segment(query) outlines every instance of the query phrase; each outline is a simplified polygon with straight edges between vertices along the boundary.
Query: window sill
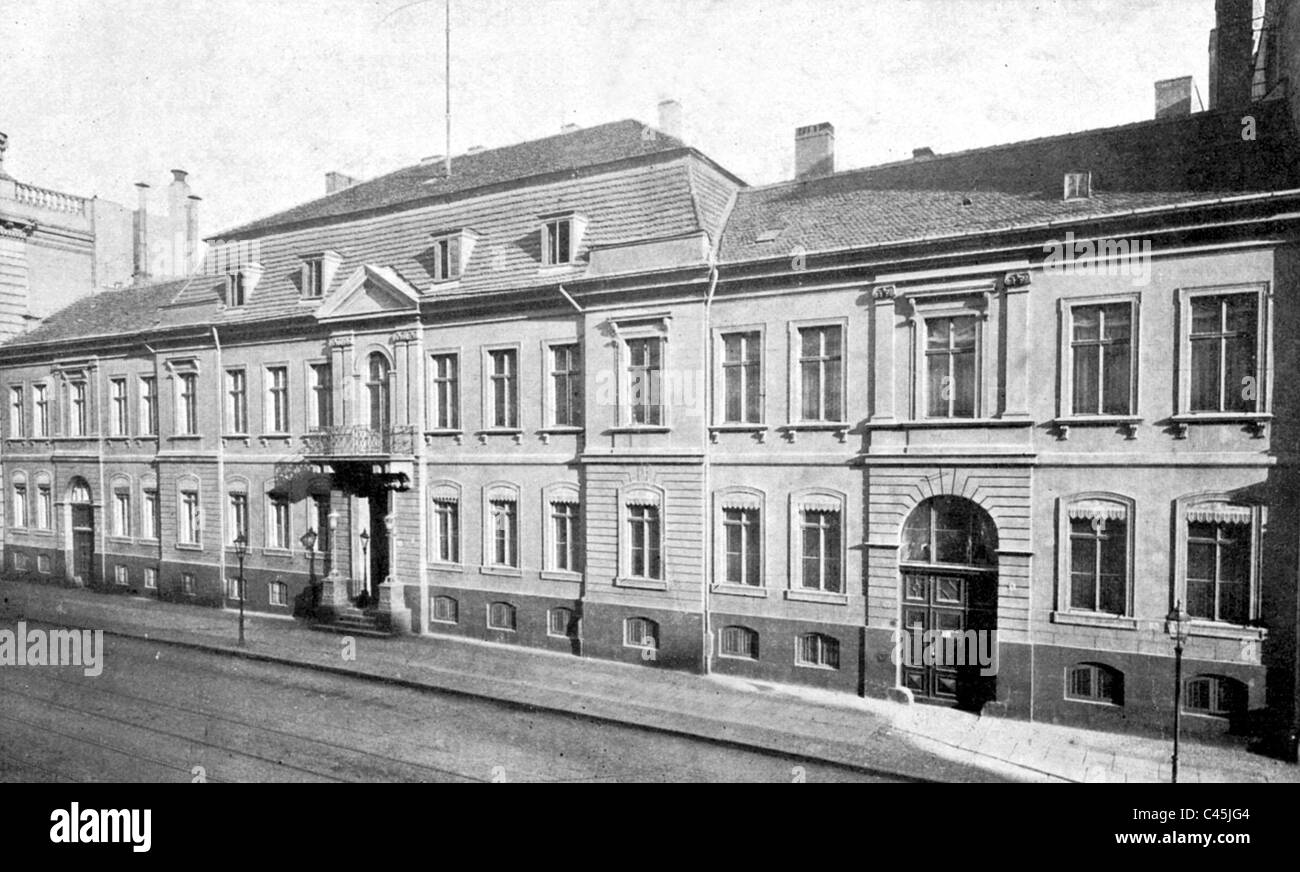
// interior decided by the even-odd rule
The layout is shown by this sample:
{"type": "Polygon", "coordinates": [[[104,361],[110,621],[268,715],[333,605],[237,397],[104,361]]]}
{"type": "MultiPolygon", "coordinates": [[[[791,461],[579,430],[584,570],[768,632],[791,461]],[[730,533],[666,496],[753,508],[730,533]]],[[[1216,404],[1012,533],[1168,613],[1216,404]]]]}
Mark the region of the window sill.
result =
{"type": "Polygon", "coordinates": [[[290,558],[294,555],[291,549],[274,547],[265,547],[260,549],[260,553],[264,556],[280,558],[290,558]]]}
{"type": "Polygon", "coordinates": [[[980,418],[926,418],[887,422],[869,422],[863,425],[867,429],[889,430],[890,429],[903,430],[935,428],[939,429],[1031,427],[1034,422],[1030,417],[998,418],[978,417],[980,418]]]}
{"type": "Polygon", "coordinates": [[[522,573],[520,569],[515,567],[491,566],[480,566],[479,569],[480,574],[487,575],[509,577],[521,577],[522,573]]]}
{"type": "Polygon", "coordinates": [[[838,671],[838,667],[820,664],[806,663],[795,661],[795,668],[813,669],[827,671],[838,671]]]}
{"type": "Polygon", "coordinates": [[[546,580],[569,582],[581,582],[583,579],[583,573],[561,570],[544,570],[539,573],[539,577],[546,580]]]}
{"type": "Polygon", "coordinates": [[[761,444],[766,443],[766,435],[769,428],[764,424],[723,423],[709,427],[710,443],[718,444],[720,435],[725,433],[748,434],[761,444]]]}
{"type": "Polygon", "coordinates": [[[187,543],[176,543],[173,547],[177,550],[182,551],[201,552],[204,550],[202,545],[187,543]]]}
{"type": "Polygon", "coordinates": [[[105,541],[112,543],[128,545],[135,545],[137,540],[130,536],[110,535],[105,536],[105,541]]]}
{"type": "Polygon", "coordinates": [[[521,428],[490,428],[474,431],[479,440],[480,444],[487,444],[489,437],[496,436],[508,437],[512,438],[515,444],[522,444],[522,438],[525,431],[521,428]]]}
{"type": "Polygon", "coordinates": [[[766,587],[719,583],[711,586],[710,590],[713,594],[759,598],[768,598],[769,592],[766,587]]]}
{"type": "Polygon", "coordinates": [[[1201,637],[1238,640],[1264,640],[1268,634],[1267,628],[1200,621],[1192,621],[1189,630],[1189,635],[1193,637],[1201,637]]]}
{"type": "Polygon", "coordinates": [[[449,572],[463,573],[464,569],[463,565],[457,563],[439,562],[430,562],[427,565],[430,570],[449,572]]]}
{"type": "Polygon", "coordinates": [[[840,443],[846,442],[849,430],[852,425],[848,422],[798,422],[787,424],[777,428],[791,444],[796,441],[798,432],[832,432],[840,443]]]}
{"type": "Polygon", "coordinates": [[[671,432],[671,427],[664,425],[619,425],[608,428],[607,432],[615,434],[628,434],[639,433],[654,434],[667,433],[671,432]]]}
{"type": "Polygon", "coordinates": [[[793,601],[837,605],[848,605],[848,595],[844,594],[822,591],[789,589],[784,592],[784,598],[789,601],[793,601]]]}
{"type": "Polygon", "coordinates": [[[1138,425],[1144,420],[1140,417],[1136,416],[1102,415],[1094,416],[1065,416],[1054,419],[1048,423],[1056,432],[1057,438],[1062,441],[1068,440],[1071,427],[1111,427],[1125,430],[1125,439],[1132,440],[1136,438],[1138,425]]]}
{"type": "Polygon", "coordinates": [[[616,577],[613,582],[616,587],[633,589],[663,591],[668,590],[668,584],[666,580],[657,579],[626,577],[616,577]]]}
{"type": "Polygon", "coordinates": [[[1266,434],[1268,425],[1274,417],[1271,413],[1247,413],[1239,412],[1223,413],[1204,412],[1200,413],[1182,413],[1172,416],[1168,419],[1176,439],[1185,439],[1190,425],[1213,424],[1240,424],[1250,427],[1255,438],[1263,438],[1266,434]]]}
{"type": "Polygon", "coordinates": [[[250,442],[252,437],[248,434],[230,433],[232,434],[225,434],[221,437],[223,441],[243,441],[247,446],[250,442]]]}
{"type": "Polygon", "coordinates": [[[202,439],[202,434],[174,434],[166,438],[172,441],[198,441],[202,439]]]}
{"type": "Polygon", "coordinates": [[[1050,617],[1052,623],[1126,630],[1137,630],[1138,622],[1136,618],[1112,615],[1076,612],[1054,611],[1050,617]]]}

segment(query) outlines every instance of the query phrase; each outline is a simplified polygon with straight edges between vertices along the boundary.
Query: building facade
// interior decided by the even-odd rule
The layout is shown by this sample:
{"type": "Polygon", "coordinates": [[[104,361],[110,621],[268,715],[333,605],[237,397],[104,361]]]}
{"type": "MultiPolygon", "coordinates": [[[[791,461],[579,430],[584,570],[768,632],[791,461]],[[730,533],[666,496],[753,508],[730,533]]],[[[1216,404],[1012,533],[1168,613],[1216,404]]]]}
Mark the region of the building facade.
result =
{"type": "Polygon", "coordinates": [[[388,630],[465,637],[635,663],[953,704],[1014,716],[1116,729],[1159,730],[1171,719],[1173,650],[1166,618],[1178,606],[1191,617],[1184,695],[1189,729],[1211,736],[1295,719],[1297,603],[1296,349],[1281,327],[1295,317],[1300,266],[1300,162],[1287,104],[1254,103],[1260,140],[1242,140],[1239,106],[1074,135],[837,173],[830,124],[798,129],[794,182],[753,188],[664,130],[626,121],[465,156],[367,181],[213,238],[204,274],[83,299],[0,349],[6,572],[216,606],[249,608],[328,621],[361,615],[388,630]],[[963,662],[931,656],[948,639],[970,644],[963,662]]]}

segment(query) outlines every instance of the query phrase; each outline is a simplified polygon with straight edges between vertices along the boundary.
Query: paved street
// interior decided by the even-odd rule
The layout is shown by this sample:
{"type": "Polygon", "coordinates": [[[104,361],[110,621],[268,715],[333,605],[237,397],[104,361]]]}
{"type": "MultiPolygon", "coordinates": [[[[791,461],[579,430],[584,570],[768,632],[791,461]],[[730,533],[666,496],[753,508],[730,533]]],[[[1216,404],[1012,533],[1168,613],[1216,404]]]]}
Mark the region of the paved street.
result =
{"type": "Polygon", "coordinates": [[[0,779],[50,781],[189,781],[200,766],[208,781],[612,781],[792,781],[800,772],[807,781],[882,781],[861,771],[747,751],[643,730],[449,695],[399,688],[275,664],[259,663],[112,636],[105,638],[105,669],[100,677],[85,677],[78,668],[14,667],[0,669],[0,779]]]}

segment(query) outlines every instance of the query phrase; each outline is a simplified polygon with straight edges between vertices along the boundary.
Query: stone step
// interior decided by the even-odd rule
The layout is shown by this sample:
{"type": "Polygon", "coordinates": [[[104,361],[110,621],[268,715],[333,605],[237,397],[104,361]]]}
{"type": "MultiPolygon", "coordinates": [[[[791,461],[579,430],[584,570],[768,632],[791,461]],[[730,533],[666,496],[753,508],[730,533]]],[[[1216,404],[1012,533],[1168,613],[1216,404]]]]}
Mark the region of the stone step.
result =
{"type": "Polygon", "coordinates": [[[336,623],[325,624],[320,622],[311,625],[312,630],[342,635],[349,635],[376,638],[391,638],[391,634],[375,627],[354,626],[336,623]]]}

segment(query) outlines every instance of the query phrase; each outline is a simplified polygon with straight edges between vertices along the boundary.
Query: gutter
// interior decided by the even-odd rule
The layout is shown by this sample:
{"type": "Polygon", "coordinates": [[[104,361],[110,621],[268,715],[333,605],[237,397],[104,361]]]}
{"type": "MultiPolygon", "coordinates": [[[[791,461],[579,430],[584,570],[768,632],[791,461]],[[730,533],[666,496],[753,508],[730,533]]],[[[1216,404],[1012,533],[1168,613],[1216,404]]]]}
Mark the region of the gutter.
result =
{"type": "Polygon", "coordinates": [[[711,582],[709,571],[713,550],[713,517],[709,425],[713,403],[713,382],[710,363],[711,345],[711,310],[719,274],[714,264],[710,271],[710,279],[704,303],[703,336],[702,348],[706,375],[701,429],[703,448],[703,508],[704,526],[703,535],[701,587],[702,617],[702,666],[705,676],[711,673],[713,651],[711,621],[711,582]]]}
{"type": "MultiPolygon", "coordinates": [[[[226,606],[226,580],[227,570],[226,546],[227,538],[225,526],[226,521],[224,496],[226,487],[225,464],[225,441],[221,434],[225,423],[220,419],[224,414],[222,401],[223,351],[216,325],[211,325],[211,332],[216,356],[215,377],[213,381],[216,386],[216,408],[218,412],[217,439],[217,507],[219,540],[217,544],[218,562],[223,600],[223,610],[226,606]]],[[[244,592],[241,585],[240,593],[242,598],[244,592]]]]}

